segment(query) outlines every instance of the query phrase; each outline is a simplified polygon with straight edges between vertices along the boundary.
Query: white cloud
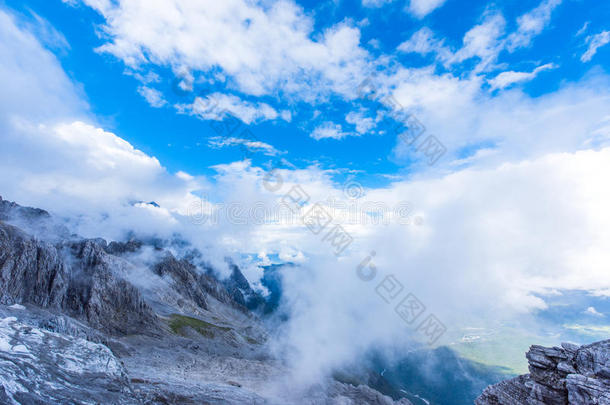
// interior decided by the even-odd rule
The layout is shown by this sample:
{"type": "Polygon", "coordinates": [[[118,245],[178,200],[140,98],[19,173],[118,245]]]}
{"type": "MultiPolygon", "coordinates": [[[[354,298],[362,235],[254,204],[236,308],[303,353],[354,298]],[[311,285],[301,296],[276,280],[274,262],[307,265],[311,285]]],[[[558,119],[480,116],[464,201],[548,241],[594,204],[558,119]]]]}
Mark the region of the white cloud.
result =
{"type": "MultiPolygon", "coordinates": [[[[606,271],[610,256],[606,248],[610,240],[610,216],[605,207],[610,201],[610,193],[605,186],[605,171],[609,169],[610,148],[599,151],[584,151],[573,154],[550,154],[535,160],[503,165],[483,170],[464,170],[438,178],[396,182],[387,188],[367,190],[366,201],[387,203],[391,206],[400,201],[410,201],[413,207],[413,214],[423,218],[423,224],[375,226],[341,222],[354,238],[354,244],[346,256],[336,260],[329,260],[326,254],[332,248],[306,229],[290,232],[287,228],[273,236],[268,228],[260,234],[285,242],[306,253],[305,269],[285,273],[285,295],[293,315],[287,327],[286,344],[293,349],[291,360],[299,378],[307,380],[333,367],[354,359],[368,347],[410,341],[409,328],[374,291],[385,275],[393,274],[404,287],[403,295],[412,292],[450,328],[444,344],[461,337],[459,328],[465,324],[486,326],[512,319],[527,319],[527,312],[546,307],[546,303],[535,295],[556,289],[606,290],[610,284],[610,276],[606,271]],[[375,281],[365,282],[356,277],[356,267],[372,251],[377,252],[373,260],[378,272],[375,281]],[[358,342],[345,344],[356,333],[359,337],[358,342]]],[[[283,173],[289,179],[299,176],[303,188],[311,195],[311,202],[328,201],[341,195],[341,191],[322,179],[317,181],[314,173],[283,173]]],[[[273,253],[273,243],[268,238],[264,242],[267,254],[273,253]]]]}
{"type": "Polygon", "coordinates": [[[472,58],[477,58],[481,60],[474,69],[474,73],[489,70],[496,61],[500,53],[504,50],[512,52],[517,49],[529,46],[535,37],[541,33],[549,24],[553,9],[560,4],[562,0],[544,0],[539,6],[527,13],[517,18],[517,29],[506,36],[506,20],[500,12],[488,12],[484,13],[482,22],[469,29],[464,35],[461,49],[453,50],[445,45],[445,41],[436,37],[429,28],[425,27],[416,32],[410,39],[399,45],[398,50],[405,52],[413,52],[423,54],[435,53],[438,61],[442,63],[447,67],[454,64],[463,62],[472,58]]]}
{"type": "Polygon", "coordinates": [[[327,139],[329,138],[338,140],[351,135],[356,135],[348,132],[344,132],[341,125],[331,122],[325,122],[316,128],[311,132],[310,137],[316,140],[327,139]]]}
{"type": "Polygon", "coordinates": [[[452,53],[444,44],[444,40],[436,38],[435,34],[427,26],[415,32],[407,41],[405,41],[396,48],[400,51],[409,53],[418,53],[424,55],[432,53],[436,53],[441,60],[445,61],[451,58],[452,53]]]}
{"type": "Polygon", "coordinates": [[[203,98],[201,97],[196,97],[192,105],[178,105],[179,111],[185,111],[207,120],[215,120],[219,121],[225,119],[230,114],[236,117],[246,124],[256,123],[268,120],[275,120],[281,118],[287,121],[291,121],[291,114],[287,111],[283,111],[279,113],[272,107],[265,103],[254,103],[243,100],[236,96],[220,93],[213,93],[203,98]]]}
{"type": "Polygon", "coordinates": [[[158,83],[161,81],[161,77],[156,73],[151,71],[144,74],[138,72],[134,72],[126,69],[125,74],[133,76],[137,80],[145,85],[153,83],[158,83]]]}
{"type": "Polygon", "coordinates": [[[145,234],[165,234],[176,229],[178,222],[170,213],[186,209],[191,191],[201,187],[206,183],[183,172],[172,177],[156,158],[147,155],[116,135],[84,122],[76,121],[49,126],[21,120],[10,128],[10,133],[3,135],[3,144],[7,147],[0,152],[0,169],[5,172],[9,171],[22,180],[18,182],[6,177],[0,180],[0,187],[5,197],[27,205],[43,206],[57,214],[79,219],[77,231],[86,236],[100,236],[113,239],[121,237],[129,228],[140,229],[145,234]],[[144,212],[132,210],[131,201],[155,201],[162,207],[153,209],[154,215],[161,214],[158,220],[150,221],[144,212]]]}
{"type": "Polygon", "coordinates": [[[599,48],[606,45],[610,42],[610,31],[603,31],[598,34],[593,35],[587,37],[586,41],[588,44],[588,48],[586,52],[582,55],[580,59],[583,63],[591,61],[594,56],[599,48]]]}
{"type": "MultiPolygon", "coordinates": [[[[0,9],[0,54],[1,58],[0,83],[1,90],[0,95],[0,127],[6,132],[5,126],[16,116],[26,114],[41,120],[52,120],[59,114],[71,115],[75,111],[85,115],[88,107],[65,73],[56,57],[44,47],[32,33],[18,28],[15,17],[0,9]]],[[[32,27],[31,24],[23,24],[27,27],[32,27]]]]}
{"type": "Polygon", "coordinates": [[[600,317],[604,317],[604,314],[601,313],[597,311],[594,307],[590,306],[583,312],[586,314],[595,316],[600,317]]]}
{"type": "Polygon", "coordinates": [[[366,117],[363,112],[358,112],[352,111],[347,114],[346,118],[346,122],[355,125],[356,132],[360,134],[364,134],[369,132],[374,128],[376,124],[374,119],[370,117],[366,117]]]}
{"type": "Polygon", "coordinates": [[[280,117],[285,121],[287,122],[291,122],[292,118],[292,114],[290,111],[286,110],[282,110],[280,113],[280,117]]]}
{"type": "Polygon", "coordinates": [[[451,63],[457,63],[477,56],[481,61],[475,70],[479,71],[489,67],[496,59],[504,45],[500,38],[504,33],[506,23],[504,17],[499,14],[493,14],[486,17],[482,23],[472,28],[464,35],[463,42],[463,47],[456,52],[450,60],[451,63]]]}
{"type": "Polygon", "coordinates": [[[540,72],[557,68],[557,65],[550,63],[548,64],[542,65],[536,68],[530,72],[522,72],[510,71],[502,72],[492,79],[488,80],[492,90],[505,88],[513,84],[525,82],[534,79],[540,72]]]}
{"type": "Polygon", "coordinates": [[[419,18],[423,18],[430,13],[444,4],[446,0],[411,0],[407,8],[409,12],[419,18]]]}
{"type": "Polygon", "coordinates": [[[156,201],[163,206],[162,210],[185,208],[189,191],[201,187],[205,182],[172,176],[156,159],[143,153],[121,138],[96,126],[78,89],[66,75],[56,57],[41,45],[39,41],[12,17],[0,8],[0,86],[3,90],[0,94],[0,171],[12,175],[0,177],[0,191],[3,197],[28,205],[45,207],[61,215],[80,216],[79,230],[87,236],[93,236],[96,232],[103,236],[120,237],[120,231],[132,226],[142,227],[143,231],[168,230],[175,225],[170,222],[147,221],[141,211],[131,212],[130,201],[156,201]],[[112,217],[105,222],[99,219],[104,215],[112,217]]]}
{"type": "MultiPolygon", "coordinates": [[[[50,135],[59,141],[67,150],[78,155],[87,166],[94,172],[105,172],[117,170],[121,174],[124,170],[127,175],[135,174],[137,179],[142,176],[153,174],[162,168],[158,160],[143,153],[121,138],[113,134],[85,123],[77,121],[69,124],[61,124],[50,130],[50,135]]],[[[46,127],[39,127],[44,131],[46,127]]]]}
{"type": "Polygon", "coordinates": [[[156,89],[145,86],[139,86],[138,89],[138,93],[153,107],[158,108],[162,107],[168,103],[163,97],[162,93],[156,89]]]}
{"type": "Polygon", "coordinates": [[[402,108],[411,111],[423,109],[427,109],[433,106],[437,107],[445,103],[457,103],[454,108],[459,108],[460,103],[469,99],[479,92],[480,85],[477,79],[461,79],[448,73],[437,75],[433,67],[427,67],[418,69],[400,69],[381,79],[384,88],[394,88],[393,93],[402,108]]]}
{"type": "Polygon", "coordinates": [[[221,148],[229,146],[243,145],[249,149],[255,151],[260,151],[269,156],[274,156],[282,153],[276,149],[271,145],[267,143],[260,141],[239,138],[233,137],[214,137],[209,140],[208,145],[213,148],[221,148]]]}
{"type": "MultiPolygon", "coordinates": [[[[481,86],[485,79],[479,76],[457,77],[447,73],[437,75],[433,67],[418,69],[400,69],[386,76],[378,76],[380,92],[392,94],[405,111],[415,115],[426,129],[425,135],[434,135],[447,147],[448,155],[435,165],[435,171],[442,170],[446,164],[457,158],[465,158],[460,153],[463,148],[478,144],[492,145],[498,152],[486,155],[478,164],[498,163],[538,156],[547,153],[577,150],[608,145],[607,128],[607,104],[610,100],[610,81],[605,74],[591,75],[577,83],[566,83],[556,91],[533,98],[516,87],[505,89],[497,94],[492,94],[481,86]]],[[[417,151],[417,145],[408,145],[397,136],[396,156],[399,162],[418,160],[423,165],[426,156],[417,151]]],[[[412,171],[423,170],[427,166],[411,166],[412,171]]]]}
{"type": "Polygon", "coordinates": [[[171,67],[176,71],[201,72],[214,81],[219,68],[231,87],[249,95],[288,94],[299,99],[314,100],[327,97],[332,92],[351,98],[356,96],[355,89],[366,75],[369,68],[369,55],[360,45],[360,30],[343,23],[330,27],[315,40],[311,39],[314,21],[303,12],[302,8],[291,1],[272,2],[266,7],[244,0],[223,1],[212,5],[206,3],[178,0],[171,0],[160,3],[147,1],[104,1],[82,0],[105,18],[103,29],[110,40],[100,47],[100,51],[112,54],[132,68],[144,68],[151,64],[171,67]]]}
{"type": "Polygon", "coordinates": [[[395,0],[362,0],[362,5],[365,7],[374,8],[378,8],[383,6],[386,4],[393,2],[395,0]]]}
{"type": "Polygon", "coordinates": [[[521,16],[517,19],[518,27],[517,31],[511,34],[508,38],[507,50],[514,51],[515,49],[525,47],[530,45],[533,38],[541,33],[548,25],[551,19],[552,11],[561,4],[562,0],[543,0],[539,6],[527,13],[521,16]]]}

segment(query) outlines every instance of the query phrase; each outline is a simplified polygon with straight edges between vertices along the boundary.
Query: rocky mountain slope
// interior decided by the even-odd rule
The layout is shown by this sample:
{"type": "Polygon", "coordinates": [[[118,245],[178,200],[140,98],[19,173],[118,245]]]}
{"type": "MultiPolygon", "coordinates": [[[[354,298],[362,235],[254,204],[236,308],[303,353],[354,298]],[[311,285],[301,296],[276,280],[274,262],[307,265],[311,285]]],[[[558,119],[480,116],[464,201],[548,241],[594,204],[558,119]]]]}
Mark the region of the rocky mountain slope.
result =
{"type": "Polygon", "coordinates": [[[314,386],[299,388],[285,385],[290,371],[270,353],[268,332],[263,323],[248,308],[264,307],[264,300],[251,287],[237,266],[231,265],[232,275],[222,281],[196,250],[180,257],[167,243],[133,239],[108,243],[102,239],[85,239],[71,233],[45,211],[20,206],[0,199],[0,403],[13,404],[100,404],[410,404],[406,399],[395,401],[365,385],[345,383],[329,378],[314,386]]]}
{"type": "Polygon", "coordinates": [[[517,377],[486,388],[482,395],[475,401],[475,405],[516,405],[521,404],[544,405],[564,405],[568,404],[589,405],[597,405],[610,404],[610,339],[588,345],[580,346],[564,343],[559,347],[548,348],[540,346],[532,346],[526,355],[529,363],[529,374],[517,377]]]}

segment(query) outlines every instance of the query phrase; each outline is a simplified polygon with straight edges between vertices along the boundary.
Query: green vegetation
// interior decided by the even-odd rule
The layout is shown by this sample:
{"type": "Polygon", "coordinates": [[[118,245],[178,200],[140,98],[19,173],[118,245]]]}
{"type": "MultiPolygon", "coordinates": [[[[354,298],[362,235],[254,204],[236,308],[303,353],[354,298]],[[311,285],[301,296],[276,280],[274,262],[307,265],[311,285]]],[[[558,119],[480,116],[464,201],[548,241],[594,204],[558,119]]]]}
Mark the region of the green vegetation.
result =
{"type": "Polygon", "coordinates": [[[545,346],[553,346],[558,344],[557,340],[547,336],[541,336],[519,330],[519,329],[506,327],[495,331],[490,335],[484,335],[478,340],[459,342],[451,346],[459,355],[473,362],[492,367],[498,367],[498,370],[503,370],[506,374],[516,375],[528,373],[528,364],[525,354],[529,349],[532,344],[539,344],[545,346]]]}
{"type": "Polygon", "coordinates": [[[173,333],[183,336],[185,336],[185,328],[189,327],[205,337],[210,338],[214,338],[217,333],[223,333],[231,330],[231,328],[218,326],[198,319],[176,314],[170,315],[169,326],[173,333]]]}

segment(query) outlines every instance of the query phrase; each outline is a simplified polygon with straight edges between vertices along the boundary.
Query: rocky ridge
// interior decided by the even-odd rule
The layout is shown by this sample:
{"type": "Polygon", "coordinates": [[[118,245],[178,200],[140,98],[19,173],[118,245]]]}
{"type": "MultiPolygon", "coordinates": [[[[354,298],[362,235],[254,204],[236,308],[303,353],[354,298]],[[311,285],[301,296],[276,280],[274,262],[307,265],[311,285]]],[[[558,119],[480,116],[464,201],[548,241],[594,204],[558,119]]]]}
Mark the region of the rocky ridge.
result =
{"type": "Polygon", "coordinates": [[[102,239],[85,239],[71,233],[44,210],[25,207],[0,199],[0,402],[9,404],[54,403],[90,404],[292,404],[411,404],[406,398],[396,402],[365,385],[349,384],[330,379],[295,396],[290,387],[282,386],[283,378],[290,373],[270,352],[265,325],[248,309],[262,306],[261,296],[253,290],[237,266],[231,265],[232,276],[221,281],[196,251],[179,258],[157,240],[150,242],[134,239],[107,243],[102,239]]]}
{"type": "Polygon", "coordinates": [[[560,347],[531,346],[526,355],[529,365],[529,374],[517,377],[486,388],[480,397],[475,401],[475,405],[516,405],[520,404],[543,405],[606,405],[610,404],[610,340],[606,340],[587,345],[580,346],[564,342],[560,347]]]}

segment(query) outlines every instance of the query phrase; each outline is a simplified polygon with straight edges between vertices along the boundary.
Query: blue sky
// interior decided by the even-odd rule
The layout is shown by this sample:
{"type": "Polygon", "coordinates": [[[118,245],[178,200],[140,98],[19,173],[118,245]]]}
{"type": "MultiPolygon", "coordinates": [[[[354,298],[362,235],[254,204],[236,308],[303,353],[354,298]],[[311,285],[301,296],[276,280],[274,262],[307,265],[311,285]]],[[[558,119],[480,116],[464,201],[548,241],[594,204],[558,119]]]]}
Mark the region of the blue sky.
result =
{"type": "MultiPolygon", "coordinates": [[[[339,182],[353,176],[367,186],[386,185],[390,179],[385,175],[407,177],[418,171],[431,169],[417,164],[423,158],[414,149],[401,154],[394,153],[400,140],[393,131],[395,123],[387,119],[358,133],[354,124],[345,121],[350,112],[359,111],[371,117],[379,103],[367,103],[344,93],[325,94],[323,100],[308,102],[282,92],[280,85],[258,96],[244,92],[229,83],[194,83],[192,92],[177,93],[171,90],[176,81],[177,61],[141,64],[134,69],[127,66],[120,57],[96,49],[112,40],[114,33],[104,32],[105,18],[81,2],[38,1],[6,1],[6,5],[30,20],[36,15],[46,20],[66,41],[50,45],[70,78],[80,86],[92,112],[105,126],[148,154],[156,156],[170,171],[183,170],[193,174],[212,174],[211,166],[238,160],[244,155],[237,145],[211,149],[208,142],[218,135],[209,124],[215,122],[191,115],[178,113],[174,105],[192,102],[197,94],[216,92],[240,97],[242,101],[269,103],[272,108],[291,112],[290,123],[280,118],[245,124],[259,140],[273,146],[280,154],[274,159],[283,158],[301,169],[315,163],[324,169],[338,170],[335,179],[339,182]],[[310,135],[326,122],[341,126],[341,131],[350,134],[341,139],[313,139],[310,135]],[[155,89],[167,103],[158,109],[152,106],[137,92],[140,85],[155,89]],[[133,74],[147,75],[151,72],[159,76],[154,83],[144,83],[133,74]]],[[[518,18],[541,5],[538,1],[507,1],[491,3],[483,1],[460,2],[449,0],[423,17],[408,12],[404,1],[395,1],[375,7],[367,7],[358,1],[316,2],[299,2],[301,17],[314,25],[308,37],[315,40],[338,24],[354,27],[360,31],[360,46],[367,54],[368,70],[386,73],[401,67],[414,68],[433,67],[435,75],[447,74],[467,80],[481,59],[475,56],[451,65],[436,63],[434,53],[399,52],[398,47],[423,27],[427,28],[450,49],[460,49],[466,32],[493,14],[502,15],[505,21],[504,37],[518,29],[518,18]]],[[[530,97],[539,97],[553,92],[571,82],[578,82],[593,69],[606,72],[610,56],[610,46],[600,48],[591,60],[584,63],[579,59],[587,49],[587,38],[604,31],[610,16],[610,8],[601,1],[564,1],[550,7],[550,17],[529,44],[513,51],[499,50],[491,65],[475,74],[483,80],[481,89],[493,99],[504,89],[491,91],[486,81],[505,71],[530,72],[539,66],[550,65],[533,78],[507,87],[517,87],[530,97]]],[[[457,139],[447,144],[449,149],[439,165],[473,154],[478,148],[496,144],[493,139],[457,139]]],[[[202,71],[193,70],[195,81],[204,81],[218,67],[202,71]]],[[[263,153],[254,153],[250,156],[255,164],[263,165],[272,159],[263,153]]],[[[435,133],[439,140],[452,134],[435,133]]],[[[315,81],[306,84],[317,87],[315,81]]]]}
{"type": "Polygon", "coordinates": [[[552,310],[557,296],[575,290],[588,307],[573,313],[586,330],[604,330],[610,293],[610,192],[607,186],[610,157],[610,5],[601,1],[553,0],[515,1],[385,0],[309,2],[279,1],[96,0],[4,1],[0,5],[0,169],[0,194],[6,199],[50,210],[83,236],[120,240],[133,233],[170,239],[179,233],[222,272],[228,255],[241,264],[246,276],[256,286],[262,274],[260,265],[278,261],[299,263],[302,269],[287,276],[287,296],[305,297],[294,309],[297,314],[294,340],[324,341],[328,362],[353,355],[342,336],[361,335],[362,345],[403,340],[405,329],[375,293],[375,288],[353,276],[354,268],[373,252],[378,274],[393,274],[449,327],[446,344],[462,337],[464,328],[522,325],[531,332],[534,314],[552,310]],[[353,242],[337,255],[322,234],[311,232],[301,217],[318,205],[332,213],[332,225],[348,232],[353,242]],[[272,216],[295,188],[309,196],[288,218],[272,216]],[[270,190],[267,179],[274,172],[283,181],[270,190]],[[261,208],[272,214],[260,220],[261,208]]]}

